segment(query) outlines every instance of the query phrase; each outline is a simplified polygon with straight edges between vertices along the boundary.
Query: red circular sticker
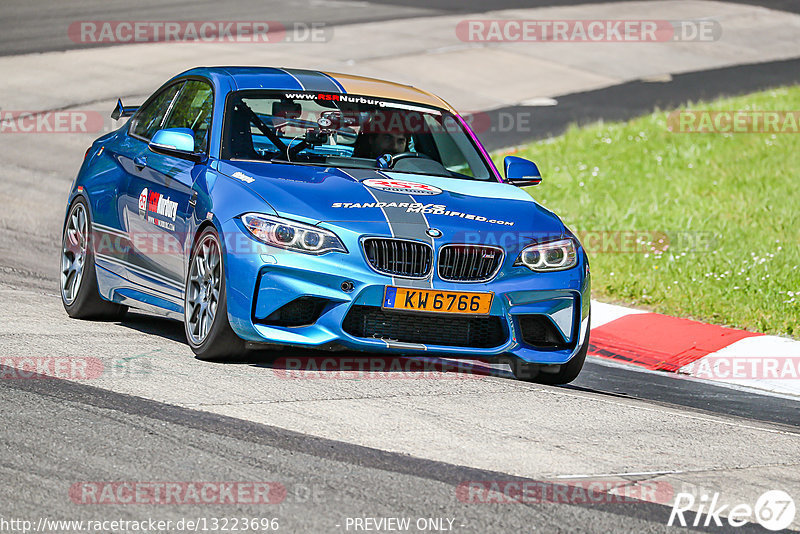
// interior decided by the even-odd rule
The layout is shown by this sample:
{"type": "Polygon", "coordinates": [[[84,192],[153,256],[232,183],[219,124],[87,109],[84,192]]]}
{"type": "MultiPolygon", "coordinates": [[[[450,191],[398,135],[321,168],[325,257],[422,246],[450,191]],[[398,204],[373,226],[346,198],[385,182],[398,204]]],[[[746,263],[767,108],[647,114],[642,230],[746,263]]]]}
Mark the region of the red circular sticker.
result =
{"type": "Polygon", "coordinates": [[[361,182],[365,185],[371,188],[385,191],[417,195],[439,195],[443,190],[430,185],[401,180],[385,179],[368,179],[361,182]]]}
{"type": "Polygon", "coordinates": [[[143,212],[147,210],[147,204],[148,188],[144,188],[140,194],[138,205],[139,211],[143,212]]]}

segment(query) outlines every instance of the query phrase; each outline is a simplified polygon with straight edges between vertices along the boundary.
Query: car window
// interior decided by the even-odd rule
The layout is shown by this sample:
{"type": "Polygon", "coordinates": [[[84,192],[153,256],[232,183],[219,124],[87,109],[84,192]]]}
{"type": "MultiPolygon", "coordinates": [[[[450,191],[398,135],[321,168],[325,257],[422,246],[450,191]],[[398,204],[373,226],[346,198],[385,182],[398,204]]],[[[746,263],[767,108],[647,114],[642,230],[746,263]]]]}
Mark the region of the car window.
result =
{"type": "Polygon", "coordinates": [[[170,111],[163,128],[188,128],[193,131],[195,142],[195,152],[206,152],[208,133],[212,115],[213,95],[211,86],[203,81],[191,80],[185,84],[170,111]]]}
{"type": "Polygon", "coordinates": [[[430,123],[433,141],[441,158],[441,162],[447,170],[467,176],[474,176],[472,169],[480,168],[480,157],[472,147],[467,135],[452,135],[447,132],[456,132],[460,129],[455,119],[449,116],[443,118],[443,128],[436,128],[437,125],[432,122],[432,117],[426,116],[426,121],[430,123]]]}
{"type": "Polygon", "coordinates": [[[463,126],[451,112],[414,103],[374,97],[306,92],[289,93],[272,91],[249,90],[232,93],[227,102],[222,139],[222,159],[237,159],[275,161],[298,164],[348,168],[390,169],[396,172],[417,173],[475,180],[493,180],[495,176],[463,126]]]}
{"type": "Polygon", "coordinates": [[[170,86],[166,88],[153,99],[138,111],[133,120],[130,130],[132,134],[149,141],[159,128],[167,111],[176,94],[183,84],[182,82],[170,86]]]}

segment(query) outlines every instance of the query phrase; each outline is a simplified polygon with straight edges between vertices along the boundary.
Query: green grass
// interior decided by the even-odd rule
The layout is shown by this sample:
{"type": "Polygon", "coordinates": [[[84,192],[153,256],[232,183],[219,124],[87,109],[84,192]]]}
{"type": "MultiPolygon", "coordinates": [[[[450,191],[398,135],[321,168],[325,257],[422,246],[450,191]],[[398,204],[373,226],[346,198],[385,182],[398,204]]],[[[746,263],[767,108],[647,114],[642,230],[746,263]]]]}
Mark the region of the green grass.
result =
{"type": "MultiPolygon", "coordinates": [[[[582,128],[572,127],[564,135],[493,155],[499,168],[504,156],[511,153],[537,162],[544,178],[540,185],[526,189],[538,202],[559,214],[572,231],[611,236],[615,232],[647,231],[667,234],[669,246],[661,254],[659,242],[636,245],[641,251],[624,253],[589,249],[593,275],[593,297],[603,301],[627,303],[662,313],[755,331],[800,337],[800,134],[680,134],[667,131],[667,112],[659,112],[625,123],[602,123],[582,128]]],[[[796,86],[719,101],[687,105],[684,109],[751,110],[800,110],[800,87],[796,86]]]]}

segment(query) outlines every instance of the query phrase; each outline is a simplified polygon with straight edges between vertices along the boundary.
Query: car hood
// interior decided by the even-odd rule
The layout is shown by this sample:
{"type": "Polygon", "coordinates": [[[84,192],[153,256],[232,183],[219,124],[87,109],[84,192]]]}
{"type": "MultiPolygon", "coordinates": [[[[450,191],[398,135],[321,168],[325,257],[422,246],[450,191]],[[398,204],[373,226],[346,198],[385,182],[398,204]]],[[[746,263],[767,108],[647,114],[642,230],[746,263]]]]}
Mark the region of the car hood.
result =
{"type": "Polygon", "coordinates": [[[218,171],[244,183],[267,202],[279,216],[315,224],[346,226],[364,232],[385,233],[387,228],[395,236],[417,236],[420,230],[414,225],[439,229],[445,237],[464,242],[487,242],[487,235],[515,235],[517,240],[524,233],[534,240],[541,240],[545,237],[559,237],[565,234],[564,225],[556,215],[536,203],[528,193],[512,185],[379,170],[236,161],[232,162],[219,162],[218,171]],[[409,182],[425,186],[421,188],[409,186],[409,182]]]}

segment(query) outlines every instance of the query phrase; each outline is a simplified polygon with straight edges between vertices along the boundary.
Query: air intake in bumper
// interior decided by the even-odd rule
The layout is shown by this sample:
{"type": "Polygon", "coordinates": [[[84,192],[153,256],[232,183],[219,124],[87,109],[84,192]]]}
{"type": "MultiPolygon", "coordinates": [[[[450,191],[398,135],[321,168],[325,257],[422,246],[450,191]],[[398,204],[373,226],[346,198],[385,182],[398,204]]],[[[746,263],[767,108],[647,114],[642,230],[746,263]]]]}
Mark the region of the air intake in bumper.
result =
{"type": "Polygon", "coordinates": [[[547,349],[565,349],[574,348],[574,342],[565,341],[553,322],[544,315],[540,314],[526,314],[516,316],[519,327],[521,339],[526,344],[536,348],[547,349]]]}
{"type": "Polygon", "coordinates": [[[292,327],[307,326],[313,324],[318,320],[329,300],[313,297],[300,297],[286,304],[263,319],[256,319],[257,323],[271,326],[292,327]]]}
{"type": "Polygon", "coordinates": [[[407,314],[395,312],[385,312],[380,307],[355,305],[350,309],[343,322],[343,330],[354,337],[383,339],[407,343],[472,348],[493,348],[505,343],[508,336],[503,319],[495,316],[481,317],[471,317],[407,314]]]}

